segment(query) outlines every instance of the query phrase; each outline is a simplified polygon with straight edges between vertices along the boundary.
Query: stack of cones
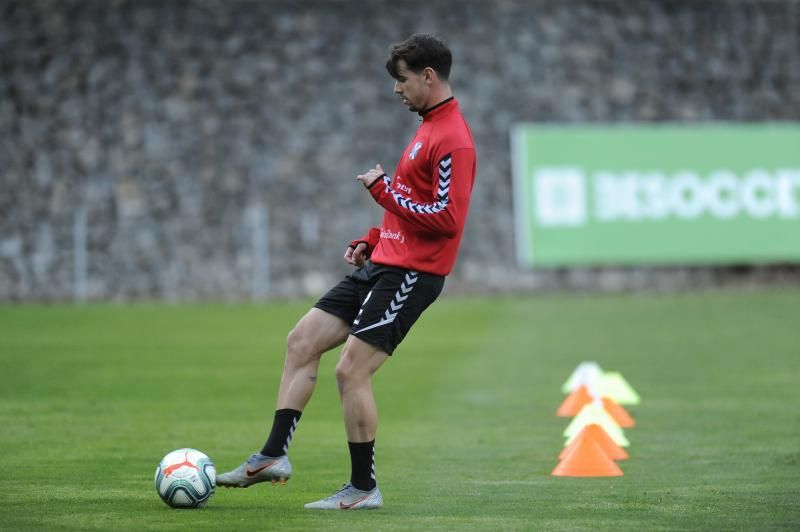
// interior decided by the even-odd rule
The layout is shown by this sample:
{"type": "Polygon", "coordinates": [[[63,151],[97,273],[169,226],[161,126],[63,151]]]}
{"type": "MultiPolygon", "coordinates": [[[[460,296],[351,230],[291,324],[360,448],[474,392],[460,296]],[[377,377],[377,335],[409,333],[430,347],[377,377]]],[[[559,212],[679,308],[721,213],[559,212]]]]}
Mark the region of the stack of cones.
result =
{"type": "Polygon", "coordinates": [[[562,392],[568,394],[556,412],[559,417],[573,417],[564,434],[566,439],[565,446],[558,457],[560,461],[550,475],[555,476],[582,477],[607,477],[624,475],[615,461],[628,459],[628,454],[624,448],[630,445],[622,429],[635,427],[635,421],[622,405],[640,404],[640,397],[619,372],[603,372],[596,362],[584,362],[577,367],[562,387],[562,392]]]}

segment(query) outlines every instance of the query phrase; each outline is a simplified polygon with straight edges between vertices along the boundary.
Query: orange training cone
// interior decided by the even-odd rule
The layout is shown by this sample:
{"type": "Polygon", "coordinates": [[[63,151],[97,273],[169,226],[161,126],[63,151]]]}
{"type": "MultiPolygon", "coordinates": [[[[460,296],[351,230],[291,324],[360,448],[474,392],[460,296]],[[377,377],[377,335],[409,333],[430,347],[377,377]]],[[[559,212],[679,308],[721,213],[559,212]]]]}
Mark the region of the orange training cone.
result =
{"type": "Polygon", "coordinates": [[[579,439],[589,438],[593,439],[611,460],[624,460],[629,457],[628,453],[621,447],[615,443],[613,439],[607,434],[600,425],[594,424],[590,424],[583,428],[579,434],[563,449],[559,456],[559,460],[563,460],[578,443],[579,439]]]}
{"type": "Polygon", "coordinates": [[[572,450],[554,469],[550,475],[554,476],[585,477],[598,477],[623,476],[622,472],[615,462],[609,458],[594,439],[585,437],[580,439],[572,450]]]}
{"type": "Polygon", "coordinates": [[[625,428],[630,428],[635,426],[635,421],[623,407],[611,398],[605,397],[602,399],[603,407],[620,427],[625,428]]]}
{"type": "Polygon", "coordinates": [[[575,417],[585,405],[592,402],[592,398],[588,391],[588,389],[584,384],[567,396],[557,410],[556,414],[560,417],[575,417]]]}

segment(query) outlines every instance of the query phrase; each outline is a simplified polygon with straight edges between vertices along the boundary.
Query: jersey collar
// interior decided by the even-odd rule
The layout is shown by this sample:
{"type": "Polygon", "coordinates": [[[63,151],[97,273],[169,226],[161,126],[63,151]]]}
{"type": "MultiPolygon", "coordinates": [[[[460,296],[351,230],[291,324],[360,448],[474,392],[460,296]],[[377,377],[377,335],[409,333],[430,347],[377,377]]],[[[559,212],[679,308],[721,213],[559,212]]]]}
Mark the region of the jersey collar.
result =
{"type": "Polygon", "coordinates": [[[418,113],[424,120],[428,120],[432,119],[436,116],[441,114],[448,109],[456,107],[458,103],[453,96],[452,96],[435,105],[418,113]]]}

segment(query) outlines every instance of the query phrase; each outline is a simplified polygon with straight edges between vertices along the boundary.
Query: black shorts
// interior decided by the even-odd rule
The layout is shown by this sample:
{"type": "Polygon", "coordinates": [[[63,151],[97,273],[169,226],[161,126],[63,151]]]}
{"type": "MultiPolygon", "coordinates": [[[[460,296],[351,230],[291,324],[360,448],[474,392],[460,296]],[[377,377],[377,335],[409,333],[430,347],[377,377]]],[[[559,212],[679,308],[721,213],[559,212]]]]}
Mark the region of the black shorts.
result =
{"type": "Polygon", "coordinates": [[[351,334],[391,355],[425,309],[439,296],[444,285],[444,276],[423,273],[396,267],[374,264],[369,260],[364,266],[356,270],[327,292],[314,306],[338,317],[351,325],[351,334]]]}

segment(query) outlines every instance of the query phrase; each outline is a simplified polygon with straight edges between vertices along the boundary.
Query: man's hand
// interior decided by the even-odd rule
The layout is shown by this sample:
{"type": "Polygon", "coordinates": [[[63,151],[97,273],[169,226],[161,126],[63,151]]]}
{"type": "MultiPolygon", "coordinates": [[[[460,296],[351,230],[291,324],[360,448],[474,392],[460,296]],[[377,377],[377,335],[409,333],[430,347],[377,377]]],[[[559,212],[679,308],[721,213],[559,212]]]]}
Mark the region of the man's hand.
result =
{"type": "Polygon", "coordinates": [[[344,255],[344,260],[348,263],[357,267],[363,266],[367,258],[366,251],[368,246],[364,241],[357,244],[355,248],[348,246],[348,247],[344,255]]]}
{"type": "Polygon", "coordinates": [[[385,174],[385,173],[379,163],[376,167],[370,170],[363,174],[357,176],[356,179],[364,184],[364,186],[368,188],[372,186],[375,181],[385,174]]]}

